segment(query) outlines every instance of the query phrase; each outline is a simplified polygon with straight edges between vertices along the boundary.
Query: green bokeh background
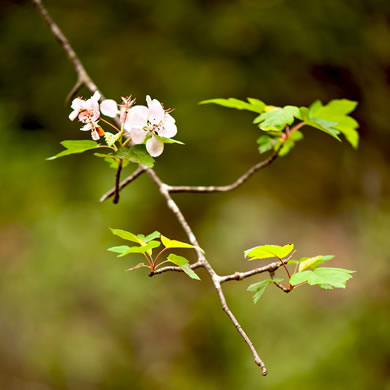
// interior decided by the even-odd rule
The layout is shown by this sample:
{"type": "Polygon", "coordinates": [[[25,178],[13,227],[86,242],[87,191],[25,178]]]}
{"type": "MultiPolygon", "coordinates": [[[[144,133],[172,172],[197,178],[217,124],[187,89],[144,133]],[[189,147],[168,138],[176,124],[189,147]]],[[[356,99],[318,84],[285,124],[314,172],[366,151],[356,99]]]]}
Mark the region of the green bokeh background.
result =
{"type": "Polygon", "coordinates": [[[109,226],[146,234],[156,229],[171,238],[187,239],[148,177],[142,177],[124,190],[119,205],[97,203],[100,195],[112,186],[114,171],[88,153],[48,162],[45,158],[60,151],[59,141],[86,137],[67,118],[70,111],[63,101],[77,79],[72,68],[30,1],[2,1],[0,7],[0,160],[1,164],[0,241],[0,388],[12,390],[235,389],[390,389],[389,264],[390,208],[389,194],[390,8],[389,0],[293,0],[186,0],[46,1],[47,8],[70,40],[94,80],[109,98],[133,94],[141,104],[147,93],[173,108],[179,131],[178,137],[186,146],[168,144],[155,169],[169,184],[228,184],[259,159],[255,141],[260,134],[249,113],[196,104],[201,100],[216,97],[256,97],[275,105],[307,105],[316,99],[348,98],[361,102],[355,115],[361,124],[359,151],[307,127],[304,140],[290,153],[232,193],[209,195],[174,195],[218,274],[230,273],[264,263],[246,264],[242,251],[257,244],[295,242],[299,255],[336,254],[334,265],[357,270],[346,290],[330,291],[304,287],[286,295],[271,287],[257,305],[253,305],[247,286],[261,277],[225,286],[228,302],[268,366],[269,376],[263,379],[248,350],[221,309],[215,291],[202,270],[200,283],[175,273],[149,279],[143,269],[128,274],[123,270],[138,262],[136,256],[117,259],[105,248],[122,243],[108,231],[109,226]]]}

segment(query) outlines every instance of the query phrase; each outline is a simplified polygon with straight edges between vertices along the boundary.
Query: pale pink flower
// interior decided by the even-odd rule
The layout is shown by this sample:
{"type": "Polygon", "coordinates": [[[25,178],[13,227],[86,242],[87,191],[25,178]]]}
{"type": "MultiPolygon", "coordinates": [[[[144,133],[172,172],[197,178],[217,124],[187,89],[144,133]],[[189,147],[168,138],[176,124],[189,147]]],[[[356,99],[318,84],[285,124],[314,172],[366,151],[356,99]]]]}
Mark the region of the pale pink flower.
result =
{"type": "Polygon", "coordinates": [[[92,97],[87,100],[80,98],[79,97],[73,100],[71,107],[73,110],[69,116],[69,119],[73,121],[73,120],[77,118],[85,125],[79,130],[86,131],[91,131],[91,136],[94,141],[99,140],[100,136],[104,135],[103,129],[99,126],[97,122],[100,117],[99,104],[99,100],[101,96],[97,90],[92,97]]]}
{"type": "Polygon", "coordinates": [[[99,104],[98,102],[101,96],[97,90],[92,97],[87,100],[80,98],[79,97],[73,100],[71,107],[74,110],[69,114],[69,119],[73,121],[77,117],[82,123],[87,123],[91,120],[95,122],[99,119],[100,115],[99,108],[99,104]]]}
{"type": "Polygon", "coordinates": [[[170,138],[175,136],[177,132],[177,128],[175,123],[175,119],[168,113],[157,99],[151,99],[149,95],[146,97],[147,107],[140,105],[132,107],[129,111],[127,119],[125,123],[125,128],[129,133],[132,140],[135,144],[142,144],[149,135],[151,137],[146,140],[146,149],[151,156],[156,157],[162,154],[164,147],[164,142],[156,136],[170,138]]]}
{"type": "Polygon", "coordinates": [[[96,141],[100,139],[100,137],[104,135],[104,130],[99,126],[97,122],[95,122],[91,121],[85,125],[79,130],[84,131],[91,131],[91,135],[92,139],[96,141]]]}
{"type": "Polygon", "coordinates": [[[107,99],[103,101],[100,105],[100,109],[102,114],[113,118],[120,114],[120,122],[123,123],[126,121],[129,110],[132,106],[136,100],[131,100],[131,96],[126,98],[122,97],[122,104],[118,106],[118,104],[112,99],[107,99]]]}

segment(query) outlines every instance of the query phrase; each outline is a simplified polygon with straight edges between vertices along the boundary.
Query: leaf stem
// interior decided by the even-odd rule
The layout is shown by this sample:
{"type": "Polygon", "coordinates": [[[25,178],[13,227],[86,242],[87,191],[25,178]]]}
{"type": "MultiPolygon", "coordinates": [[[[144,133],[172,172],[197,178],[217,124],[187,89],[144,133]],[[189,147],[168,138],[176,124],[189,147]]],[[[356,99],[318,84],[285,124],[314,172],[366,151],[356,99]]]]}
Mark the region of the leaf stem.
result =
{"type": "Polygon", "coordinates": [[[155,266],[158,260],[162,253],[163,253],[169,248],[165,248],[163,249],[162,249],[158,255],[156,257],[153,263],[153,266],[155,266]]]}
{"type": "Polygon", "coordinates": [[[100,116],[100,120],[101,120],[113,128],[118,132],[120,132],[120,130],[114,125],[107,121],[101,117],[100,116]]]}

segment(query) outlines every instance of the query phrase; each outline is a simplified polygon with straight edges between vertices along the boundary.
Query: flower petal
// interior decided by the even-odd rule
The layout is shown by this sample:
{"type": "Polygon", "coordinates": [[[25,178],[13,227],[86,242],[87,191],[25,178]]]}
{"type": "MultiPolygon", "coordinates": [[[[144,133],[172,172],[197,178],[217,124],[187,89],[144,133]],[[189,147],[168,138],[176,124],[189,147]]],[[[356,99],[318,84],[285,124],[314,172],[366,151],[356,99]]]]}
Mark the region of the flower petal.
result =
{"type": "Polygon", "coordinates": [[[79,113],[79,111],[77,110],[72,111],[69,115],[69,119],[72,121],[74,121],[78,115],[79,113]]]}
{"type": "Polygon", "coordinates": [[[164,149],[164,143],[160,140],[158,139],[154,136],[151,137],[151,138],[147,140],[146,144],[146,148],[149,154],[153,157],[157,157],[161,155],[164,149]]]}
{"type": "Polygon", "coordinates": [[[89,98],[97,102],[100,100],[101,96],[99,92],[97,91],[95,91],[95,92],[91,98],[89,98]]]}
{"type": "Polygon", "coordinates": [[[95,130],[94,129],[91,133],[91,135],[92,139],[96,141],[100,139],[100,137],[97,131],[95,130]]]}
{"type": "Polygon", "coordinates": [[[78,110],[78,111],[84,108],[85,106],[85,101],[78,97],[79,98],[75,98],[72,102],[71,107],[73,110],[78,110]]]}
{"type": "Polygon", "coordinates": [[[147,125],[148,112],[148,108],[146,106],[138,105],[131,108],[128,113],[127,118],[125,125],[125,129],[129,131],[133,128],[136,128],[141,129],[147,125]]]}
{"type": "Polygon", "coordinates": [[[148,114],[148,120],[154,125],[159,124],[163,121],[165,116],[165,112],[160,102],[156,99],[151,100],[150,96],[147,96],[147,102],[149,111],[148,114]]]}
{"type": "Polygon", "coordinates": [[[163,137],[167,138],[171,138],[175,136],[177,133],[177,127],[173,118],[171,116],[170,118],[166,118],[164,125],[158,130],[158,134],[163,137]]]}
{"type": "Polygon", "coordinates": [[[141,144],[143,143],[145,139],[147,134],[146,131],[139,129],[134,128],[129,131],[131,138],[135,145],[136,144],[141,144]]]}
{"type": "Polygon", "coordinates": [[[88,131],[92,129],[92,125],[89,123],[88,123],[79,129],[82,131],[88,131]]]}
{"type": "Polygon", "coordinates": [[[113,99],[107,99],[103,101],[102,101],[100,105],[100,110],[103,115],[108,116],[114,118],[119,112],[117,104],[113,99]]]}

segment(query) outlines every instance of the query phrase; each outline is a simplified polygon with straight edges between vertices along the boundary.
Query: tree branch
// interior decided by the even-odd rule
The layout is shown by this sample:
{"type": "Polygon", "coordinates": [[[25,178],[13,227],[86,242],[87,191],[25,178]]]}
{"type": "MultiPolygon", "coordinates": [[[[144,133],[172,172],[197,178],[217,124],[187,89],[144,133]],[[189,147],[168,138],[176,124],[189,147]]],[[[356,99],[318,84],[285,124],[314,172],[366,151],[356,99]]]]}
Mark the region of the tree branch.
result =
{"type": "MultiPolygon", "coordinates": [[[[227,305],[225,297],[221,287],[221,283],[230,280],[238,280],[236,274],[223,277],[219,276],[207,260],[199,248],[198,242],[193,232],[176,203],[170,195],[170,192],[220,192],[229,191],[236,188],[247,180],[252,175],[257,171],[271,164],[277,158],[277,151],[271,157],[264,161],[257,164],[251,168],[231,185],[219,187],[179,187],[169,186],[163,182],[152,169],[140,165],[131,175],[115,187],[119,190],[134,180],[144,172],[148,174],[159,189],[159,191],[166,201],[168,208],[172,211],[188,237],[189,240],[194,247],[198,257],[197,263],[191,265],[191,269],[200,268],[205,268],[209,275],[217,292],[222,308],[250,349],[254,358],[255,363],[262,369],[262,375],[266,375],[267,371],[265,366],[258,354],[251,341],[227,305]]],[[[87,73],[80,60],[67,39],[54,21],[50,16],[40,0],[31,0],[50,28],[52,33],[63,48],[78,76],[77,83],[72,89],[69,95],[70,98],[75,95],[81,86],[84,85],[93,93],[97,90],[104,97],[87,73]]],[[[242,279],[258,273],[267,271],[271,273],[282,265],[279,263],[271,263],[265,271],[263,268],[239,274],[242,279]]],[[[155,271],[150,276],[169,271],[181,271],[180,267],[165,267],[155,271]]],[[[115,188],[102,196],[100,200],[102,202],[106,199],[115,194],[115,188]]]]}
{"type": "Polygon", "coordinates": [[[254,165],[234,182],[232,184],[223,186],[168,186],[167,190],[171,193],[181,193],[185,192],[190,193],[207,193],[226,192],[231,191],[237,188],[248,180],[253,174],[262,169],[270,165],[278,156],[278,151],[275,151],[269,158],[254,165]]]}
{"type": "MultiPolygon", "coordinates": [[[[126,186],[126,185],[130,183],[145,172],[146,168],[139,166],[136,170],[119,184],[119,190],[126,186]]],[[[109,191],[102,196],[101,197],[99,201],[102,203],[103,202],[115,194],[115,187],[109,191]]]]}

